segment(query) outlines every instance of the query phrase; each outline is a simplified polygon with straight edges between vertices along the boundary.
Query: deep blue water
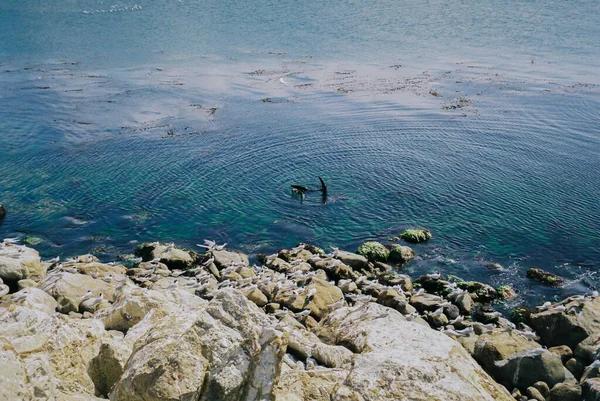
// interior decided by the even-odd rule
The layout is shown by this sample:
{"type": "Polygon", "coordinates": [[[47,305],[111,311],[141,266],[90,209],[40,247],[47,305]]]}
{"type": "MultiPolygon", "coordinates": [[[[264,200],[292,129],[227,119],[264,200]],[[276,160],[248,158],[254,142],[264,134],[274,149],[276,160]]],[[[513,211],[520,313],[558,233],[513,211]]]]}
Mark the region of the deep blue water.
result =
{"type": "Polygon", "coordinates": [[[409,226],[427,227],[435,234],[432,242],[414,247],[421,257],[404,269],[413,274],[440,271],[496,284],[513,283],[525,301],[597,288],[600,265],[600,4],[596,1],[368,1],[336,2],[277,1],[194,1],[4,0],[0,5],[0,200],[10,212],[0,228],[0,236],[36,236],[44,241],[36,246],[45,257],[97,251],[103,261],[131,251],[137,241],[161,239],[192,246],[204,238],[217,239],[245,252],[268,252],[303,241],[352,249],[365,239],[385,240],[409,226]],[[538,266],[571,279],[565,288],[550,291],[523,278],[529,266],[538,266]],[[327,204],[312,192],[302,202],[289,193],[292,182],[317,186],[321,175],[330,186],[327,204]],[[486,262],[499,262],[507,268],[503,273],[488,272],[486,262]]]}

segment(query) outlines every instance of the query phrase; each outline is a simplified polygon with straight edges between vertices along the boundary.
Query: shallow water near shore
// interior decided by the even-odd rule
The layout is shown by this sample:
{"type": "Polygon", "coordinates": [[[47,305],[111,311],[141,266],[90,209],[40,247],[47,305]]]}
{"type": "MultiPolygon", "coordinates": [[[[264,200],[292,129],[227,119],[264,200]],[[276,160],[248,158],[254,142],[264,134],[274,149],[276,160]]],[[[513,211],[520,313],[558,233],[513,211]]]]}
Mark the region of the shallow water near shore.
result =
{"type": "Polygon", "coordinates": [[[95,251],[105,261],[132,250],[137,242],[159,239],[193,247],[207,237],[248,253],[269,252],[303,241],[352,250],[365,239],[387,240],[411,225],[430,228],[435,239],[415,248],[420,257],[402,270],[415,275],[437,271],[496,284],[510,283],[520,291],[520,303],[597,288],[600,263],[600,52],[596,40],[600,37],[599,4],[590,0],[571,5],[561,2],[397,2],[313,4],[282,1],[245,3],[198,1],[129,1],[112,4],[106,1],[76,0],[57,4],[41,1],[4,1],[0,7],[0,200],[9,211],[0,229],[0,236],[36,237],[43,241],[35,246],[46,257],[95,251]],[[524,278],[527,267],[537,266],[570,279],[562,289],[546,289],[524,278]],[[291,195],[290,183],[317,186],[320,175],[330,188],[326,204],[313,192],[302,200],[291,195]],[[506,270],[491,273],[484,264],[498,261],[506,270]]]}

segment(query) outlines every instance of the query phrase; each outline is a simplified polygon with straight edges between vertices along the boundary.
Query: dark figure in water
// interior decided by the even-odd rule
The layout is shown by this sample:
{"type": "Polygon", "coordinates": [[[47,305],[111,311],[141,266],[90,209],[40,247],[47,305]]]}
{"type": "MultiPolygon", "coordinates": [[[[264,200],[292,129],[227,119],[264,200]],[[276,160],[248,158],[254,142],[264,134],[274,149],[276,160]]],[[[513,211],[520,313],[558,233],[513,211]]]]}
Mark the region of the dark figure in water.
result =
{"type": "Polygon", "coordinates": [[[295,185],[293,184],[291,185],[293,193],[298,194],[303,198],[306,192],[321,192],[322,194],[322,202],[325,203],[327,198],[327,189],[326,185],[321,177],[318,177],[321,184],[321,188],[319,189],[309,189],[308,187],[300,185],[295,185]]]}

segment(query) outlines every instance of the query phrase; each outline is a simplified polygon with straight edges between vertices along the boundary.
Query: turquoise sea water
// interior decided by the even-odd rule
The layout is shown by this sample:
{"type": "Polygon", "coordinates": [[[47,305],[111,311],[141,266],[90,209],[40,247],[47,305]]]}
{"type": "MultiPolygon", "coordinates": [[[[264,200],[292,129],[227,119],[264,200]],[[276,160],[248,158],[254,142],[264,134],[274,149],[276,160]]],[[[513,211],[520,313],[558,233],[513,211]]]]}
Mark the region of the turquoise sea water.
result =
{"type": "Polygon", "coordinates": [[[597,288],[600,257],[600,6],[597,1],[355,1],[347,2],[263,1],[248,2],[218,1],[6,0],[0,3],[0,201],[10,211],[0,228],[0,236],[33,236],[44,240],[37,247],[45,257],[97,251],[103,261],[131,251],[137,241],[161,239],[191,246],[207,237],[249,253],[268,252],[303,241],[352,249],[367,238],[384,241],[413,225],[431,229],[434,240],[415,247],[420,257],[403,269],[413,274],[438,271],[497,284],[512,283],[520,292],[520,302],[597,288]],[[563,289],[545,289],[523,278],[531,265],[553,271],[571,280],[563,289]],[[311,193],[302,201],[290,195],[290,183],[318,186],[318,175],[329,184],[328,202],[311,193]],[[490,261],[503,264],[506,270],[497,274],[483,266],[490,261]]]}

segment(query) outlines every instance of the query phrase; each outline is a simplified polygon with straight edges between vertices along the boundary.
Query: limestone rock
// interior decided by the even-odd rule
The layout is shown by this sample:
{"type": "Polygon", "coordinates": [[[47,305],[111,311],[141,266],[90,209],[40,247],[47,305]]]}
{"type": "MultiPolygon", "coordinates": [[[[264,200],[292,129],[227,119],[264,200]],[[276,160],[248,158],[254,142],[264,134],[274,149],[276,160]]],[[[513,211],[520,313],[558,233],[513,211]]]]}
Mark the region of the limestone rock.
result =
{"type": "Polygon", "coordinates": [[[245,295],[250,301],[254,302],[257,306],[261,307],[267,305],[268,301],[267,297],[258,289],[254,289],[250,291],[246,291],[245,295]]]}
{"type": "MultiPolygon", "coordinates": [[[[513,399],[507,390],[492,380],[458,343],[443,334],[405,320],[400,313],[375,303],[367,303],[357,307],[337,309],[319,324],[315,332],[327,343],[342,345],[357,353],[354,357],[352,369],[339,379],[335,372],[315,373],[315,381],[321,384],[323,375],[328,377],[327,383],[336,383],[332,386],[326,384],[317,394],[324,398],[310,397],[304,399],[343,399],[374,400],[425,400],[466,401],[485,400],[508,401],[513,399]]],[[[279,384],[275,400],[296,399],[279,384]]],[[[301,394],[312,388],[311,379],[302,377],[303,383],[295,386],[301,394]]],[[[288,383],[285,373],[279,383],[288,383]]]]}
{"type": "Polygon", "coordinates": [[[57,305],[56,301],[49,295],[40,289],[34,288],[27,288],[14,293],[3,305],[8,307],[12,303],[16,303],[21,306],[33,309],[33,310],[50,315],[54,313],[57,305]]]}
{"type": "Polygon", "coordinates": [[[131,285],[121,287],[115,294],[114,301],[112,305],[108,308],[100,310],[96,313],[96,318],[101,320],[104,324],[107,330],[116,330],[125,332],[144,319],[147,314],[151,311],[155,311],[155,316],[165,316],[177,313],[184,309],[192,309],[200,307],[206,303],[206,301],[187,292],[182,290],[176,290],[169,292],[142,289],[136,286],[131,285]]]}
{"type": "Polygon", "coordinates": [[[271,259],[267,262],[267,266],[272,269],[278,272],[291,272],[293,269],[293,265],[280,258],[274,258],[276,259],[271,259]]]}
{"type": "MultiPolygon", "coordinates": [[[[58,271],[48,275],[42,283],[40,283],[39,288],[45,291],[57,300],[60,297],[66,297],[75,300],[81,300],[82,296],[90,289],[95,297],[102,293],[104,298],[108,300],[112,300],[116,288],[120,283],[116,280],[112,280],[111,282],[107,282],[99,278],[95,280],[93,277],[81,274],[58,271]]],[[[119,280],[127,280],[124,276],[119,280]]]]}
{"type": "Polygon", "coordinates": [[[567,304],[569,313],[550,310],[530,315],[530,324],[540,336],[546,345],[550,346],[567,345],[572,349],[576,348],[577,344],[593,333],[600,333],[600,298],[588,298],[584,303],[573,305],[567,304]]]}
{"type": "Polygon", "coordinates": [[[27,288],[35,287],[39,284],[37,282],[31,279],[22,279],[24,280],[19,280],[17,284],[18,284],[18,289],[21,290],[27,288]]]}
{"type": "MultiPolygon", "coordinates": [[[[96,400],[94,384],[86,372],[90,360],[97,354],[101,341],[107,336],[101,323],[93,319],[85,320],[69,319],[64,315],[38,310],[39,306],[32,307],[33,303],[26,302],[0,307],[0,360],[0,374],[2,381],[0,388],[0,399],[16,400],[50,399],[60,401],[65,400],[96,400]]],[[[34,292],[27,298],[42,297],[51,298],[40,290],[34,292]]],[[[31,288],[22,291],[36,290],[31,288]]]]}
{"type": "Polygon", "coordinates": [[[119,380],[123,374],[126,363],[132,352],[132,345],[129,341],[125,341],[120,332],[113,332],[118,334],[104,340],[100,346],[98,355],[91,360],[88,369],[88,373],[94,384],[97,392],[106,398],[113,387],[119,380]]]}
{"type": "Polygon", "coordinates": [[[215,251],[211,251],[214,258],[214,263],[220,270],[229,267],[232,263],[241,265],[242,266],[249,266],[249,261],[247,255],[240,253],[227,250],[215,251]]]}
{"type": "Polygon", "coordinates": [[[295,355],[304,358],[312,357],[316,359],[318,363],[326,367],[334,368],[341,367],[347,362],[349,362],[353,353],[345,347],[325,344],[314,334],[301,327],[288,325],[286,329],[289,333],[288,350],[293,351],[295,355]]]}
{"type": "Polygon", "coordinates": [[[238,291],[231,289],[217,291],[210,303],[179,313],[158,317],[152,311],[136,327],[132,334],[143,332],[136,340],[133,352],[126,364],[123,375],[110,392],[110,400],[142,400],[146,401],[165,400],[266,400],[280,371],[286,344],[285,336],[266,315],[238,291]]]}
{"type": "Polygon", "coordinates": [[[25,246],[0,242],[0,278],[6,281],[17,281],[30,278],[37,281],[42,280],[46,273],[46,268],[41,262],[39,254],[36,250],[25,246]]]}
{"type": "Polygon", "coordinates": [[[571,358],[564,364],[566,368],[570,371],[577,380],[579,380],[584,372],[585,367],[583,363],[577,359],[575,358],[571,358]]]}
{"type": "Polygon", "coordinates": [[[393,289],[388,289],[383,291],[378,295],[377,300],[378,303],[396,310],[402,314],[407,315],[416,312],[416,309],[408,303],[404,294],[400,294],[397,290],[393,289]]]}
{"type": "Polygon", "coordinates": [[[57,305],[56,310],[60,313],[67,315],[72,312],[78,312],[79,308],[79,301],[68,297],[59,296],[56,301],[57,301],[57,305]]]}

